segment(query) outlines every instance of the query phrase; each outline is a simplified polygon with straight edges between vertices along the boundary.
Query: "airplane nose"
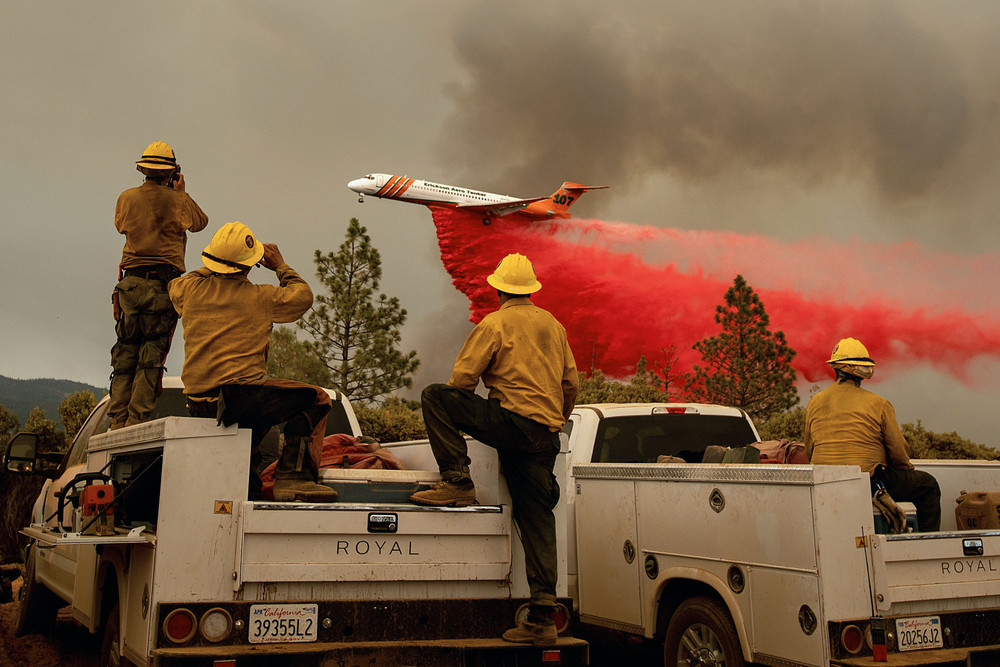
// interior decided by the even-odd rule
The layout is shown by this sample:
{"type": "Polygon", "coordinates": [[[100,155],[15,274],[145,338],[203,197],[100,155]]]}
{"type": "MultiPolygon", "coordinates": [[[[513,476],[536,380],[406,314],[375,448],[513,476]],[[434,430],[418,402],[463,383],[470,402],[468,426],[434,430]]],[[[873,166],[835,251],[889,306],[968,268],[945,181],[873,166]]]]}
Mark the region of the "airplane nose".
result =
{"type": "Polygon", "coordinates": [[[350,181],[348,184],[349,189],[357,193],[365,193],[365,187],[366,179],[361,178],[350,181]]]}

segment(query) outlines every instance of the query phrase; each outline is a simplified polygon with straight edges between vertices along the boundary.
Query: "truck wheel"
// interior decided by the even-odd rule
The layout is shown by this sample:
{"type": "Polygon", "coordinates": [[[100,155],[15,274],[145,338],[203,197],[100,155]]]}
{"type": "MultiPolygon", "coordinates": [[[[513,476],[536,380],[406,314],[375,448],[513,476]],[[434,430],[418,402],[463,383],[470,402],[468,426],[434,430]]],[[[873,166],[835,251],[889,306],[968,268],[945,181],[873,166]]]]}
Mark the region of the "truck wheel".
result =
{"type": "Polygon", "coordinates": [[[58,610],[65,604],[61,599],[42,584],[35,581],[36,559],[36,553],[37,547],[29,547],[25,565],[25,572],[19,594],[19,601],[18,612],[14,631],[16,636],[39,633],[47,635],[54,627],[58,610]]]}
{"type": "Polygon", "coordinates": [[[120,608],[117,603],[111,611],[105,625],[102,643],[100,666],[105,667],[126,667],[133,664],[121,655],[120,618],[120,608]]]}
{"type": "Polygon", "coordinates": [[[712,598],[703,596],[690,599],[681,604],[670,620],[664,642],[664,667],[688,667],[692,666],[741,667],[745,665],[737,633],[728,612],[722,604],[712,598]]]}

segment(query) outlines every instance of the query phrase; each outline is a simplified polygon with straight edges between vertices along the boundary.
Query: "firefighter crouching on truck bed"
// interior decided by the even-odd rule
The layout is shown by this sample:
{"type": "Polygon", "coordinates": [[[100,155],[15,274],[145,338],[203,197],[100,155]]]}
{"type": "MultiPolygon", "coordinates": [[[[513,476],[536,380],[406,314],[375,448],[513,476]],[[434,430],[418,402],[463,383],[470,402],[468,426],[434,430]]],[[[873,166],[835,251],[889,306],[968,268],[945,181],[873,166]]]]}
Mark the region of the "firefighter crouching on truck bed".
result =
{"type": "Polygon", "coordinates": [[[835,384],[814,395],[807,406],[804,436],[805,451],[813,464],[856,465],[873,477],[873,489],[878,481],[884,482],[885,489],[893,500],[911,502],[916,506],[919,531],[923,532],[938,531],[940,526],[940,489],[934,477],[926,472],[915,470],[907,451],[907,443],[898,425],[892,404],[881,396],[861,388],[861,381],[872,377],[875,364],[864,345],[854,338],[845,338],[838,342],[828,362],[837,374],[835,384]]]}
{"type": "Polygon", "coordinates": [[[250,482],[249,498],[259,500],[261,491],[259,472],[261,442],[271,427],[284,422],[285,444],[275,469],[274,500],[282,501],[333,502],[338,495],[333,489],[317,483],[326,418],[333,402],[322,388],[300,382],[266,377],[266,362],[273,323],[293,323],[310,308],[314,297],[309,286],[284,260],[276,244],[260,244],[250,229],[238,221],[224,224],[201,255],[205,267],[186,274],[170,284],[170,297],[183,322],[185,354],[182,378],[191,416],[211,417],[228,426],[233,423],[252,430],[250,482]],[[279,286],[254,284],[246,277],[255,264],[276,272],[279,286]]]}
{"type": "Polygon", "coordinates": [[[553,470],[559,447],[559,432],[574,408],[580,381],[564,328],[550,313],[532,304],[528,296],[541,288],[529,259],[518,253],[506,256],[486,281],[498,291],[500,309],[486,316],[469,335],[457,358],[449,384],[431,384],[422,393],[423,415],[429,439],[443,481],[428,490],[413,494],[410,501],[423,505],[469,505],[477,502],[463,432],[496,449],[512,500],[512,510],[525,553],[525,567],[531,595],[527,619],[503,633],[504,640],[541,646],[555,644],[558,635],[551,615],[556,603],[557,560],[554,509],[560,494],[553,470]],[[481,378],[489,393],[489,401],[474,393],[481,378]]]}
{"type": "Polygon", "coordinates": [[[163,364],[168,353],[177,319],[168,297],[167,283],[185,272],[186,232],[199,232],[207,226],[208,217],[185,191],[185,181],[172,148],[159,140],[149,145],[136,165],[137,170],[145,176],[144,184],[124,191],[118,198],[115,214],[115,226],[125,239],[118,281],[113,294],[113,302],[117,341],[111,351],[111,374],[109,416],[112,430],[148,420],[162,389],[163,364]]]}

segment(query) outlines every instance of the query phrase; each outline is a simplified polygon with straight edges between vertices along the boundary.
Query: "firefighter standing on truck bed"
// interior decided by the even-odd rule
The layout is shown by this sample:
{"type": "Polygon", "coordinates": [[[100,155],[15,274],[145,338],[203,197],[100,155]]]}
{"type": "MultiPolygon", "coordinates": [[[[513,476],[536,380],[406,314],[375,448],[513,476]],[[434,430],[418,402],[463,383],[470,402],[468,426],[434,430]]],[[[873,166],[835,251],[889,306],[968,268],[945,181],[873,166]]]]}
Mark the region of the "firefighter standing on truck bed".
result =
{"type": "Polygon", "coordinates": [[[185,191],[185,181],[172,148],[164,142],[158,140],[146,148],[135,168],[145,176],[144,184],[124,191],[118,198],[115,215],[115,226],[125,237],[119,279],[113,294],[117,341],[111,352],[112,374],[111,378],[109,414],[114,429],[147,421],[162,387],[163,364],[168,353],[177,318],[168,296],[167,283],[185,272],[186,232],[199,232],[207,226],[208,217],[185,191]]]}
{"type": "Polygon", "coordinates": [[[804,434],[805,451],[813,464],[856,465],[873,477],[873,485],[881,481],[894,501],[912,502],[916,506],[919,530],[923,532],[938,531],[940,526],[940,489],[934,477],[926,472],[915,470],[907,451],[907,443],[899,427],[892,404],[883,397],[861,388],[861,381],[872,377],[875,364],[864,345],[855,338],[845,338],[838,342],[828,362],[837,374],[835,384],[814,395],[807,406],[804,434]]]}
{"type": "Polygon", "coordinates": [[[432,384],[422,391],[422,409],[428,436],[443,481],[426,491],[413,494],[410,501],[423,505],[470,505],[476,502],[466,442],[460,430],[496,449],[510,493],[513,512],[525,554],[525,567],[531,595],[527,619],[503,633],[503,640],[540,646],[555,644],[558,635],[551,615],[556,603],[557,562],[555,521],[552,511],[559,499],[559,488],[552,471],[560,448],[559,433],[573,410],[580,382],[564,327],[549,313],[531,303],[529,296],[541,288],[529,259],[520,254],[509,254],[500,263],[486,281],[498,291],[500,309],[486,316],[471,332],[457,358],[449,384],[432,384]],[[474,393],[481,378],[489,393],[488,401],[474,393]]]}
{"type": "Polygon", "coordinates": [[[297,381],[269,378],[265,371],[272,324],[294,322],[310,308],[314,299],[310,287],[284,260],[276,245],[259,243],[249,228],[238,221],[224,224],[201,255],[205,267],[189,273],[170,283],[170,299],[183,321],[185,356],[182,378],[191,416],[217,418],[220,422],[252,429],[250,483],[249,498],[260,499],[261,481],[259,476],[260,444],[271,427],[284,422],[285,445],[277,462],[273,492],[274,500],[324,502],[336,500],[337,492],[317,482],[327,417],[333,403],[324,389],[297,381]],[[246,277],[256,264],[276,272],[280,285],[256,285],[246,277]]]}

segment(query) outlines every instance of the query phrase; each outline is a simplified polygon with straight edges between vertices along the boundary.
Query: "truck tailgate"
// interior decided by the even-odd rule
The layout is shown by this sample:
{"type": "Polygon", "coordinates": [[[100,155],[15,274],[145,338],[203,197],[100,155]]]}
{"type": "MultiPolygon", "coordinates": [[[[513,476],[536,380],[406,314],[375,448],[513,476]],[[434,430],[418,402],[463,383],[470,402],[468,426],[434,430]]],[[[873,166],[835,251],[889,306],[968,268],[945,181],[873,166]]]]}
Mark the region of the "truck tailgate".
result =
{"type": "Polygon", "coordinates": [[[921,533],[898,535],[875,535],[872,544],[875,566],[875,589],[879,611],[886,612],[891,609],[894,614],[921,610],[923,603],[934,601],[934,609],[939,611],[966,609],[972,605],[981,606],[984,598],[990,596],[994,598],[990,606],[995,606],[1000,600],[1000,531],[961,531],[963,532],[921,533]]]}
{"type": "Polygon", "coordinates": [[[410,504],[379,504],[337,503],[321,504],[244,502],[241,509],[241,525],[234,584],[237,589],[244,582],[322,582],[507,580],[511,567],[511,518],[505,507],[500,505],[481,505],[459,508],[423,507],[410,504]]]}

